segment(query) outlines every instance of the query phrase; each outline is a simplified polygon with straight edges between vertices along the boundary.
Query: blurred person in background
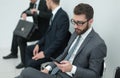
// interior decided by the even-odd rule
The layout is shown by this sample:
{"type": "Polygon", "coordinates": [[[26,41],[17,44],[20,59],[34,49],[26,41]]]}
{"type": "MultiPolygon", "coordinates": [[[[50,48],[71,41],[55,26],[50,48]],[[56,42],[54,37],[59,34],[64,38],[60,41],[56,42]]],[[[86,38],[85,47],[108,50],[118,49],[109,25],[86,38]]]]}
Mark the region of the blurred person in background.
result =
{"type": "Polygon", "coordinates": [[[31,34],[30,38],[26,39],[24,38],[13,34],[13,36],[11,48],[11,53],[8,55],[3,57],[3,59],[7,59],[16,58],[18,57],[18,45],[20,49],[21,61],[21,63],[16,66],[17,69],[22,68],[26,65],[24,65],[25,63],[25,51],[27,44],[27,42],[39,40],[43,35],[44,37],[45,32],[46,32],[49,25],[49,21],[51,17],[52,14],[50,9],[49,11],[46,5],[46,1],[44,0],[30,0],[29,8],[26,10],[21,14],[21,18],[24,20],[26,20],[28,16],[31,16],[33,18],[33,22],[37,25],[37,30],[36,28],[34,32],[31,32],[32,36],[31,34]]]}

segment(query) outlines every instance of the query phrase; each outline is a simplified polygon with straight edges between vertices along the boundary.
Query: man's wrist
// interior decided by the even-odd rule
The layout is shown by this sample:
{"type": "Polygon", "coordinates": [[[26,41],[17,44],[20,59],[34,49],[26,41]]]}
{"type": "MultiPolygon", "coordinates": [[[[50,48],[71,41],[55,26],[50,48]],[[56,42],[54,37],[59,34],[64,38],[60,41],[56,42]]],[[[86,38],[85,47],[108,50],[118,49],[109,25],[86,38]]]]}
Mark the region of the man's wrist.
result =
{"type": "Polygon", "coordinates": [[[50,65],[46,66],[45,69],[47,69],[49,71],[53,70],[52,69],[50,65]]]}
{"type": "Polygon", "coordinates": [[[37,12],[38,16],[40,12],[38,9],[37,12]]]}
{"type": "Polygon", "coordinates": [[[75,74],[75,73],[77,69],[77,68],[74,64],[72,67],[71,73],[74,74],[75,74]]]}

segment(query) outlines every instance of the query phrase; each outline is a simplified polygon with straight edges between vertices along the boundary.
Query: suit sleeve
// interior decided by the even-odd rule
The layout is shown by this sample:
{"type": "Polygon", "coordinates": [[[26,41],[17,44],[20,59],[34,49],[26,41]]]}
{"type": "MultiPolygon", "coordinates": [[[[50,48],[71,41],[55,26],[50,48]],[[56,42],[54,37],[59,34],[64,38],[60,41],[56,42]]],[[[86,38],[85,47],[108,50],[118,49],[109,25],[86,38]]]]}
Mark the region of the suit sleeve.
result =
{"type": "Polygon", "coordinates": [[[45,36],[43,36],[36,44],[40,45],[39,46],[39,47],[43,45],[44,45],[45,40],[45,36]]]}
{"type": "Polygon", "coordinates": [[[26,10],[22,12],[22,14],[25,13],[28,15],[26,16],[34,16],[30,13],[30,9],[33,8],[34,4],[30,2],[28,9],[26,9],[26,10]]]}
{"type": "Polygon", "coordinates": [[[103,44],[99,44],[99,45],[92,49],[90,53],[91,53],[88,62],[89,60],[89,67],[88,68],[84,68],[79,66],[77,66],[77,69],[75,74],[73,78],[98,78],[100,76],[101,66],[102,68],[102,63],[104,59],[104,58],[106,55],[106,46],[103,44]]]}

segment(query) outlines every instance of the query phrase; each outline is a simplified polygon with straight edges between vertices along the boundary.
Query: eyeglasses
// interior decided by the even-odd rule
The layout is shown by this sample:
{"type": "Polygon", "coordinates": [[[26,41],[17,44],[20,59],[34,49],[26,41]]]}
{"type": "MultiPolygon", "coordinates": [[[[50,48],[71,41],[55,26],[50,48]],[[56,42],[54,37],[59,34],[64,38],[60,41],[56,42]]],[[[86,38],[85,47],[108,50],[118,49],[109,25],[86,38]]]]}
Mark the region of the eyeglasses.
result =
{"type": "Polygon", "coordinates": [[[74,26],[76,23],[77,26],[81,26],[87,22],[87,21],[82,22],[84,21],[76,21],[73,19],[71,19],[71,22],[74,26]]]}

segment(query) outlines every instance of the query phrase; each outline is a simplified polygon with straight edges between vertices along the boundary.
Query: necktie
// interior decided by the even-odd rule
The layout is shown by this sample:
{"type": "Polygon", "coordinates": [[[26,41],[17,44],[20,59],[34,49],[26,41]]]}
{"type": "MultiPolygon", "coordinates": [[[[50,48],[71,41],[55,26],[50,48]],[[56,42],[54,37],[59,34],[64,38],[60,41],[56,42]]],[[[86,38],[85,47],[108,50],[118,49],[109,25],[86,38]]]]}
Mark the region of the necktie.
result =
{"type": "Polygon", "coordinates": [[[53,15],[52,13],[49,24],[51,26],[53,19],[53,15]]]}
{"type": "Polygon", "coordinates": [[[69,60],[69,59],[73,53],[77,46],[80,40],[80,36],[78,36],[78,37],[74,44],[69,51],[67,57],[66,55],[65,60],[69,60]]]}
{"type": "Polygon", "coordinates": [[[53,19],[53,15],[52,14],[49,22],[49,26],[47,31],[49,31],[50,30],[53,19]]]}
{"type": "MultiPolygon", "coordinates": [[[[69,59],[73,53],[77,46],[80,40],[80,36],[79,35],[77,39],[69,51],[67,56],[66,56],[64,60],[69,60],[69,59]]],[[[56,67],[52,70],[51,74],[55,74],[59,71],[58,67],[56,67]]]]}
{"type": "Polygon", "coordinates": [[[35,10],[36,8],[36,2],[33,7],[35,10]]]}

